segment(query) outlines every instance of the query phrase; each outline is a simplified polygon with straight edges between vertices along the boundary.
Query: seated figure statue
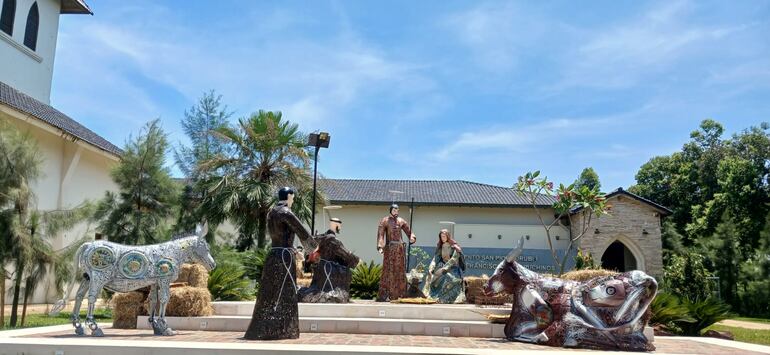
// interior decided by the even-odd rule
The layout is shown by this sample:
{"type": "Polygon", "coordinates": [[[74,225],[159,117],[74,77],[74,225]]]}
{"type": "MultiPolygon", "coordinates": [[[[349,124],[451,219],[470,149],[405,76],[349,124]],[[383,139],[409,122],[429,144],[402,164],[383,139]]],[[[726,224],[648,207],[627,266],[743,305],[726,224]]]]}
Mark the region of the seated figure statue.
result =
{"type": "Polygon", "coordinates": [[[318,244],[318,249],[311,256],[309,261],[314,262],[313,275],[310,286],[301,288],[298,292],[301,302],[312,303],[349,303],[349,293],[352,274],[351,268],[355,267],[359,262],[359,258],[347,250],[336,236],[341,230],[342,221],[338,218],[331,218],[330,223],[330,229],[324,234],[314,238],[318,244]]]}
{"type": "Polygon", "coordinates": [[[440,303],[465,303],[465,294],[463,278],[463,272],[465,269],[465,265],[461,247],[457,243],[451,236],[447,229],[442,229],[439,233],[436,251],[429,267],[423,292],[428,297],[436,300],[440,303]]]}

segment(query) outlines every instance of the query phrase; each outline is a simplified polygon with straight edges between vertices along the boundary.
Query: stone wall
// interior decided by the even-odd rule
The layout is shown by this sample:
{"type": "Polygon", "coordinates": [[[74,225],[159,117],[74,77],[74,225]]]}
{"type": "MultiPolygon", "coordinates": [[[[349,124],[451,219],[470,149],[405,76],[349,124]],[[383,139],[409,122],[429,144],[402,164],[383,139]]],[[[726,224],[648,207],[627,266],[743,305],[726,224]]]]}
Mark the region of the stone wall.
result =
{"type": "MultiPolygon", "coordinates": [[[[634,255],[637,260],[637,268],[657,278],[661,277],[663,273],[662,256],[661,223],[660,213],[653,207],[621,193],[608,199],[608,204],[611,205],[610,214],[593,219],[586,234],[579,242],[581,250],[590,252],[595,262],[600,265],[602,255],[610,244],[617,240],[623,243],[634,255]]],[[[580,231],[579,223],[572,227],[571,234],[576,237],[580,231]]]]}

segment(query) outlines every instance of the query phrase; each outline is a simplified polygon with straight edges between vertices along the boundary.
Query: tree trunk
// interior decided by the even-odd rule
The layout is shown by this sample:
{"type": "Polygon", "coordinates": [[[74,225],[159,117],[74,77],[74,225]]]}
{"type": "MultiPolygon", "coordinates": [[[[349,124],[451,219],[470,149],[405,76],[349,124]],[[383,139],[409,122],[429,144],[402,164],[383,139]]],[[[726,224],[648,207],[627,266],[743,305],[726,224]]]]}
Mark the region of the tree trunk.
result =
{"type": "Polygon", "coordinates": [[[4,269],[4,263],[0,265],[2,269],[0,273],[0,330],[5,326],[5,298],[6,278],[5,267],[4,269]]]}
{"type": "Polygon", "coordinates": [[[23,260],[18,260],[17,263],[15,272],[16,272],[14,284],[14,290],[12,302],[12,306],[9,324],[10,327],[16,327],[18,318],[18,309],[20,293],[21,283],[23,274],[24,266],[23,260]]]}
{"type": "Polygon", "coordinates": [[[258,211],[259,214],[257,220],[257,245],[259,249],[263,248],[266,244],[267,220],[267,216],[268,210],[266,209],[260,208],[258,211]]]}
{"type": "Polygon", "coordinates": [[[20,327],[24,327],[25,323],[26,314],[29,296],[29,291],[30,287],[29,283],[27,283],[24,294],[22,310],[22,314],[21,318],[20,327]]]}

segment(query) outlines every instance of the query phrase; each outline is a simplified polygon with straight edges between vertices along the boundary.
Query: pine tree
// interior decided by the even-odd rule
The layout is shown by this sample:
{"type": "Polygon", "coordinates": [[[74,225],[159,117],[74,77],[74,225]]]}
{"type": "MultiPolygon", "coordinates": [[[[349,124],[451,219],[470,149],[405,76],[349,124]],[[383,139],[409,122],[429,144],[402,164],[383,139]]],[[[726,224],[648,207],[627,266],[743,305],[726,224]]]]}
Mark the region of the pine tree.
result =
{"type": "Polygon", "coordinates": [[[137,138],[130,138],[124,150],[121,162],[110,174],[118,187],[118,193],[107,192],[97,207],[95,218],[99,223],[99,229],[112,241],[127,244],[144,244],[153,243],[166,236],[167,232],[163,227],[165,220],[171,215],[177,193],[168,168],[164,166],[168,145],[166,136],[160,127],[157,119],[148,123],[137,138]]]}

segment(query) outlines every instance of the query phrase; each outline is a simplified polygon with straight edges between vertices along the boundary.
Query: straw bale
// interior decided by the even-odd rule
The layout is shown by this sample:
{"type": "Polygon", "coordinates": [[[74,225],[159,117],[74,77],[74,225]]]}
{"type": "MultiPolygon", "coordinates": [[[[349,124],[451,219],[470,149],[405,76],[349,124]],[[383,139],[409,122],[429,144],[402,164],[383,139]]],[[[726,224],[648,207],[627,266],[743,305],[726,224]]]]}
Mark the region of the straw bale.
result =
{"type": "Polygon", "coordinates": [[[112,296],[113,318],[113,327],[120,329],[136,329],[137,316],[144,313],[143,301],[145,300],[146,295],[140,292],[133,291],[135,292],[121,293],[117,293],[112,296]]]}
{"type": "Polygon", "coordinates": [[[563,274],[561,278],[565,280],[584,282],[597,277],[612,276],[618,273],[615,271],[600,269],[586,269],[584,270],[574,270],[563,274]]]}
{"type": "Polygon", "coordinates": [[[484,276],[480,277],[474,276],[466,277],[465,276],[464,280],[466,284],[466,299],[468,303],[475,303],[476,297],[484,295],[483,289],[487,282],[489,278],[484,276]]]}
{"type": "MultiPolygon", "coordinates": [[[[208,316],[213,314],[213,308],[211,304],[211,295],[207,288],[185,286],[170,289],[170,298],[166,310],[166,316],[192,317],[195,316],[208,316]]],[[[144,303],[145,310],[149,309],[149,298],[144,303]]]]}
{"type": "Polygon", "coordinates": [[[198,264],[183,264],[180,270],[179,276],[175,282],[185,282],[192,287],[208,288],[208,281],[209,273],[202,265],[198,264]]]}

